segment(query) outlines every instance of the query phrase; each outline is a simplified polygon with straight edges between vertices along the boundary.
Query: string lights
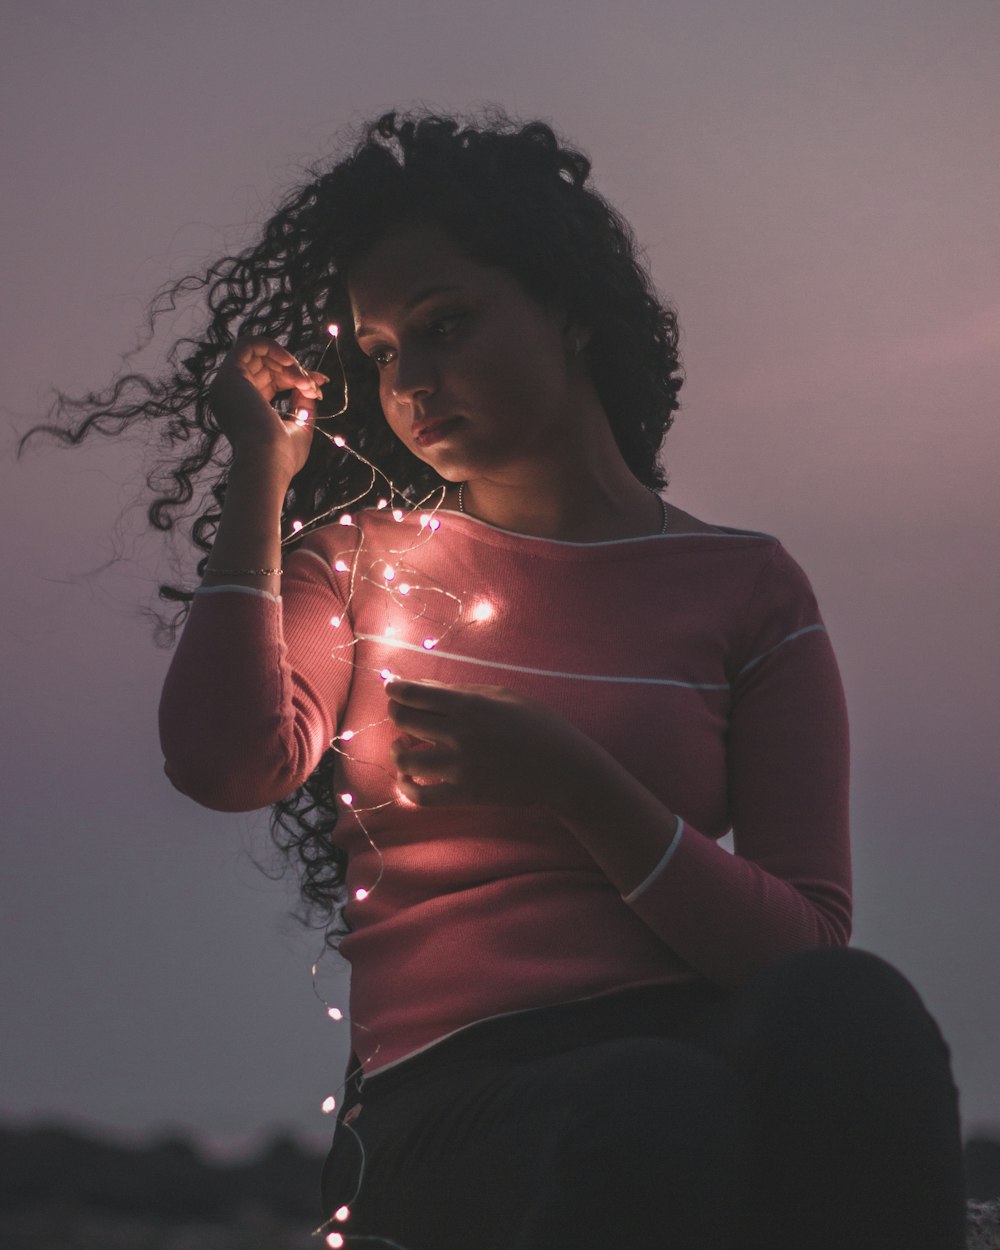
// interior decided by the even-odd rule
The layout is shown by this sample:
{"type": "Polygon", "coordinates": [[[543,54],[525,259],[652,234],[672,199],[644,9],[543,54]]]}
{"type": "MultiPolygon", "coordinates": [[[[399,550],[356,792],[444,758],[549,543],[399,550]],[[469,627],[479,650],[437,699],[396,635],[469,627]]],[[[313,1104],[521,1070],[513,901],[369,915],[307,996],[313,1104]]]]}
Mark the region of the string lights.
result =
{"type": "MultiPolygon", "coordinates": [[[[405,626],[388,624],[382,636],[390,644],[432,652],[462,620],[481,624],[495,619],[495,605],[482,598],[467,612],[461,598],[443,587],[423,584],[408,558],[443,529],[439,515],[444,499],[443,486],[405,508],[394,502],[406,497],[373,463],[350,446],[342,435],[330,433],[319,424],[345,415],[349,401],[347,378],[340,353],[338,325],[331,323],[327,326],[328,339],[314,371],[318,372],[331,345],[336,351],[344,389],[343,404],[335,414],[316,418],[308,407],[300,406],[287,416],[301,427],[312,423],[315,431],[364,465],[370,472],[370,483],[355,498],[341,502],[309,520],[293,519],[283,547],[342,509],[347,509],[370,495],[381,478],[387,492],[374,504],[377,511],[391,510],[393,522],[402,523],[408,514],[418,513],[420,522],[415,536],[408,544],[370,556],[364,549],[363,534],[353,514],[345,510],[336,518],[339,525],[352,532],[353,546],[334,554],[333,569],[348,576],[348,592],[340,608],[329,619],[330,627],[337,631],[348,617],[354,597],[362,585],[387,595],[392,607],[406,605],[405,626]],[[418,640],[408,644],[406,634],[418,640]]],[[[346,1117],[341,1119],[337,1131],[351,1131],[360,1151],[361,1160],[354,1195],[313,1232],[332,1250],[338,1250],[353,1241],[382,1245],[390,1250],[410,1250],[391,1239],[375,1236],[351,1237],[338,1230],[350,1220],[351,1206],[361,1192],[366,1159],[363,1141],[346,1117]]],[[[351,900],[361,904],[379,887],[384,871],[384,859],[363,818],[389,806],[413,806],[397,789],[393,799],[368,807],[356,805],[354,792],[344,791],[336,795],[338,804],[353,820],[377,858],[378,868],[374,881],[354,889],[351,900]]],[[[389,722],[389,715],[367,724],[341,726],[329,746],[345,759],[355,760],[346,747],[364,734],[389,722]]],[[[332,1114],[338,1109],[338,1096],[356,1076],[363,1081],[365,1069],[382,1047],[373,1037],[371,1048],[359,1065],[321,1105],[323,1114],[332,1114]]],[[[319,963],[329,948],[325,947],[311,968],[313,989],[333,1022],[348,1020],[341,1008],[325,1000],[317,982],[319,963]]],[[[334,655],[344,660],[343,652],[350,652],[349,661],[356,670],[363,670],[354,657],[356,638],[336,644],[334,655]]],[[[384,684],[397,674],[385,664],[370,669],[384,684]]],[[[349,1022],[356,1032],[371,1033],[363,1023],[350,1017],[349,1022]]],[[[378,765],[390,777],[390,769],[378,765]]]]}

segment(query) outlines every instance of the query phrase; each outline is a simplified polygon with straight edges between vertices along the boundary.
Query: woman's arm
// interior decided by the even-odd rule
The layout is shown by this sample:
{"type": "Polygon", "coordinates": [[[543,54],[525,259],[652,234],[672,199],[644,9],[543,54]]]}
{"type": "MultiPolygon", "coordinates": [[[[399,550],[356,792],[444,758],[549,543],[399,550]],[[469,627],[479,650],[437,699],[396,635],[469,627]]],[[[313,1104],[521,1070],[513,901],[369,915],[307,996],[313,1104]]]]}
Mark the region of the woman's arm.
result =
{"type": "Polygon", "coordinates": [[[634,913],[686,961],[718,983],[734,985],[780,955],[821,946],[848,944],[851,930],[851,862],[849,838],[849,735],[846,702],[837,662],[809,582],[802,570],[779,544],[762,570],[747,609],[741,653],[731,685],[731,703],[727,733],[727,792],[735,855],[675,816],[613,761],[594,770],[593,777],[560,815],[611,878],[634,913]]]}
{"type": "Polygon", "coordinates": [[[281,598],[246,586],[209,587],[198,591],[165,680],[160,705],[160,734],[167,775],[175,787],[204,806],[223,811],[245,811],[267,806],[295,791],[314,770],[337,730],[337,721],[347,695],[352,665],[331,662],[332,653],[351,654],[351,626],[341,598],[324,561],[300,549],[286,560],[281,598]],[[336,630],[330,625],[333,615],[342,618],[336,630]]]}
{"type": "Polygon", "coordinates": [[[284,419],[272,406],[279,393],[290,391],[305,405],[320,397],[325,374],[306,372],[289,352],[272,340],[260,337],[238,341],[227,355],[209,390],[212,412],[233,449],[233,459],[227,479],[225,501],[203,585],[241,585],[279,594],[279,573],[259,570],[279,570],[281,562],[280,519],[287,488],[308,457],[314,429],[311,422],[284,419]]]}
{"type": "MultiPolygon", "coordinates": [[[[227,357],[211,389],[212,408],[234,451],[219,528],[204,581],[196,597],[165,681],[160,708],[160,727],[166,772],[175,786],[206,806],[226,810],[249,810],[270,804],[296,789],[315,767],[332,734],[343,681],[330,682],[307,631],[294,629],[307,604],[319,601],[327,621],[338,600],[320,561],[290,557],[287,579],[281,577],[280,515],[289,483],[307,457],[313,429],[282,418],[270,404],[277,392],[294,388],[304,401],[318,396],[321,374],[307,375],[288,352],[268,339],[239,342],[227,357]],[[289,656],[283,607],[287,607],[295,648],[289,656]],[[277,595],[284,588],[286,605],[277,595]]],[[[320,636],[328,643],[329,628],[320,636]]]]}
{"type": "MultiPolygon", "coordinates": [[[[851,884],[847,821],[847,777],[842,768],[835,689],[833,715],[820,711],[821,728],[812,715],[800,722],[801,742],[790,742],[786,753],[774,742],[772,758],[764,760],[754,788],[767,791],[760,803],[749,794],[734,814],[734,855],[675,815],[610,756],[595,761],[586,779],[556,813],[593,857],[637,916],[686,961],[711,980],[734,986],[775,958],[801,950],[848,943],[851,929],[851,884]],[[810,773],[808,756],[822,738],[830,742],[831,758],[810,773]]],[[[761,724],[757,731],[766,739],[768,733],[761,724]]]]}

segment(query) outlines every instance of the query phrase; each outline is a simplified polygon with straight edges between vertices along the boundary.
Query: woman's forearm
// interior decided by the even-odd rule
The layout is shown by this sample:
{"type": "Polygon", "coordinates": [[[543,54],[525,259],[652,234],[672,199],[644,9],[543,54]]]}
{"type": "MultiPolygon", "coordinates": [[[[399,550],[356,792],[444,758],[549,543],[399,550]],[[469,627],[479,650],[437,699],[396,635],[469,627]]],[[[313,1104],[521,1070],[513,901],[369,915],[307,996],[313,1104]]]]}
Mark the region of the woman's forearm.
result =
{"type": "MultiPolygon", "coordinates": [[[[595,742],[572,771],[566,773],[548,806],[587,851],[636,914],[680,957],[714,982],[738,985],[747,975],[781,955],[819,946],[846,944],[850,936],[850,874],[846,830],[837,837],[839,823],[846,822],[846,794],[832,793],[826,806],[834,813],[833,825],[808,822],[789,828],[779,809],[773,823],[758,828],[750,818],[743,824],[743,841],[750,851],[760,848],[758,855],[732,854],[679,818],[595,742]]],[[[766,810],[763,803],[749,805],[753,815],[766,810]]]]}
{"type": "Polygon", "coordinates": [[[235,458],[228,477],[225,501],[203,585],[207,587],[230,584],[266,590],[276,595],[280,592],[280,576],[276,573],[249,572],[252,570],[278,570],[281,564],[280,516],[288,486],[287,474],[270,456],[247,454],[235,458]]]}
{"type": "Polygon", "coordinates": [[[598,744],[594,743],[585,769],[577,769],[557,800],[556,813],[623,896],[629,894],[651,874],[673,843],[679,824],[678,817],[598,744]]]}

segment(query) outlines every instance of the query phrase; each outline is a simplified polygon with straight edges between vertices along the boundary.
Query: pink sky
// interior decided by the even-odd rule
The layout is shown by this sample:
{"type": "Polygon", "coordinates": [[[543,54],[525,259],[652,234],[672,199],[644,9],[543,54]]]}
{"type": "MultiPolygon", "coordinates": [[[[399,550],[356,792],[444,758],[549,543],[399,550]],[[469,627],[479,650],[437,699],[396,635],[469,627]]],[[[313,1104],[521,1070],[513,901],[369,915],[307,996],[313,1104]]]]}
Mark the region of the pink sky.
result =
{"type": "MultiPolygon", "coordinates": [[[[415,100],[452,110],[492,99],[525,116],[543,116],[592,153],[598,184],[632,219],[661,290],[677,303],[688,379],[666,450],[673,501],[707,520],[775,533],[810,575],[842,667],[852,722],[857,944],[890,960],[914,982],[951,1044],[967,1130],[1000,1125],[1000,944],[997,672],[1000,430],[1000,97],[997,90],[1000,11],[993,1],[819,4],[819,0],[581,3],[286,4],[37,0],[7,20],[0,85],[8,124],[3,141],[5,409],[22,429],[54,385],[71,391],[103,385],[134,338],[145,301],[160,282],[240,244],[302,163],[325,155],[342,125],[415,100]]],[[[318,1105],[340,1083],[346,1048],[311,991],[308,967],[318,945],[285,918],[290,893],[254,871],[247,851],[266,848],[265,820],[205,813],[172,791],[161,774],[154,710],[166,657],[136,610],[151,599],[163,556],[132,513],[122,531],[127,559],[105,575],[87,576],[111,555],[114,520],[138,490],[141,448],[104,444],[75,452],[35,451],[17,466],[4,443],[3,529],[12,591],[4,615],[5,855],[2,922],[4,1029],[0,1105],[23,1117],[49,1112],[140,1134],[173,1123],[224,1142],[280,1122],[319,1137],[329,1129],[318,1105]]]]}

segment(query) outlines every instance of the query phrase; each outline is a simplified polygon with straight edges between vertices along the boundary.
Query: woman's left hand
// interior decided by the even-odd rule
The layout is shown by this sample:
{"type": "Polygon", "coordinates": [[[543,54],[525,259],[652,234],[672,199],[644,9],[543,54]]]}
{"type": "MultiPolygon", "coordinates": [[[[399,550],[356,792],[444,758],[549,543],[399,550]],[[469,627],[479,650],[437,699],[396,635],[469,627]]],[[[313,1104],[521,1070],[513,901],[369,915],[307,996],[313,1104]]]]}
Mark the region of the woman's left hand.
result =
{"type": "Polygon", "coordinates": [[[404,733],[393,741],[390,751],[399,789],[405,798],[419,806],[472,805],[547,806],[558,814],[570,797],[575,780],[583,775],[598,745],[561,716],[537,701],[501,687],[484,685],[458,685],[393,678],[386,683],[390,719],[404,733]]]}

